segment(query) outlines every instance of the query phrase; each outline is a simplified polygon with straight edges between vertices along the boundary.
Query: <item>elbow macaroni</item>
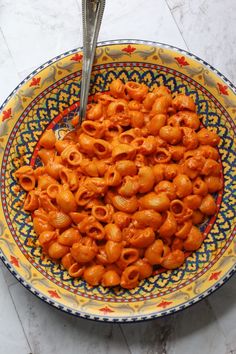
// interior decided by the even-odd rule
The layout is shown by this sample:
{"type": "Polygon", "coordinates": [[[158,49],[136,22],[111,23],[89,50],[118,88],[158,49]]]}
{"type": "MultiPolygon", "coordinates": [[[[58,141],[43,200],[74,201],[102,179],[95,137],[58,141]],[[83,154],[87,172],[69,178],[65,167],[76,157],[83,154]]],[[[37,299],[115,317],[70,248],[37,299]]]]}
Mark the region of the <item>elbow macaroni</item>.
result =
{"type": "MultiPolygon", "coordinates": [[[[82,278],[92,286],[114,287],[119,286],[129,290],[137,286],[140,281],[152,275],[157,268],[174,269],[182,265],[189,251],[196,251],[201,245],[204,238],[197,225],[203,221],[204,217],[214,215],[217,211],[216,202],[211,193],[215,193],[222,189],[223,185],[217,147],[220,139],[216,133],[206,128],[202,128],[193,98],[180,93],[173,98],[168,88],[162,86],[150,92],[145,84],[130,81],[125,83],[118,79],[111,82],[109,93],[98,93],[94,95],[94,102],[88,105],[87,118],[78,129],[66,135],[63,140],[57,140],[52,129],[46,129],[39,142],[40,148],[38,155],[44,165],[35,169],[30,166],[22,166],[14,174],[21,186],[27,193],[24,204],[24,210],[33,213],[33,226],[43,253],[62,264],[72,278],[82,278]]],[[[78,117],[71,122],[76,126],[78,117]]]]}

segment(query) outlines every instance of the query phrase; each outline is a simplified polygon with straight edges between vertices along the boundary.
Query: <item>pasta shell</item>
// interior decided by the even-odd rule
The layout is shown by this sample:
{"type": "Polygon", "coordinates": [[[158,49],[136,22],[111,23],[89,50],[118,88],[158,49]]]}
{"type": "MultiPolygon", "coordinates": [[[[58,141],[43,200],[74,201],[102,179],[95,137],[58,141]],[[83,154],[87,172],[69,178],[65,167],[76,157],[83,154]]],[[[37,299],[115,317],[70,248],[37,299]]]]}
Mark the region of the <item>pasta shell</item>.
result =
{"type": "Polygon", "coordinates": [[[49,223],[54,227],[59,229],[68,227],[70,225],[72,221],[70,217],[68,215],[61,211],[52,211],[48,213],[49,223]]]}
{"type": "Polygon", "coordinates": [[[112,203],[116,209],[117,209],[124,212],[131,213],[135,212],[138,208],[138,201],[136,196],[132,196],[131,198],[126,198],[122,196],[118,195],[115,195],[112,199],[112,203]]]}
{"type": "Polygon", "coordinates": [[[56,198],[57,203],[59,207],[62,211],[66,213],[75,212],[77,209],[77,204],[74,195],[68,188],[64,187],[60,188],[59,192],[56,198]]]}

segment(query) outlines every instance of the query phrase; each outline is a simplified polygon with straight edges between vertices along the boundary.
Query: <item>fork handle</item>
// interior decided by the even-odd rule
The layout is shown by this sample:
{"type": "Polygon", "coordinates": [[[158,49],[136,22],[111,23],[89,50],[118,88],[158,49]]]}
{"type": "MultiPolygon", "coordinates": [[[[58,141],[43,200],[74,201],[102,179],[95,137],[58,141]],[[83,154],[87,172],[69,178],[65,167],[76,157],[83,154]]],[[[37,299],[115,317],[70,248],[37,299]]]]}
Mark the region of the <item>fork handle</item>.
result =
{"type": "Polygon", "coordinates": [[[79,123],[80,125],[85,118],[86,114],[86,110],[90,85],[90,79],[92,67],[97,41],[105,6],[105,0],[82,0],[82,8],[83,30],[83,56],[82,75],[80,95],[80,100],[79,123]]]}

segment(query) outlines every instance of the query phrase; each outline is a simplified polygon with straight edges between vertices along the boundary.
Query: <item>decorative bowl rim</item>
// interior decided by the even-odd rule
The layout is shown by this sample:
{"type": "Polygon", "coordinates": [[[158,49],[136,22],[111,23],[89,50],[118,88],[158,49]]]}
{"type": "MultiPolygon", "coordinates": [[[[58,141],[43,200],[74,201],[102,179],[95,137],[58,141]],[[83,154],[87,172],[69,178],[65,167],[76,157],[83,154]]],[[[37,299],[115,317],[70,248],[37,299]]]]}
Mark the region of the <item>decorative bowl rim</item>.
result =
{"type": "MultiPolygon", "coordinates": [[[[59,304],[48,296],[46,296],[41,293],[33,286],[22,278],[14,269],[8,260],[2,253],[0,248],[0,258],[5,266],[21,284],[33,294],[43,301],[55,308],[72,315],[90,320],[94,320],[100,322],[128,323],[141,322],[154,319],[173,314],[193,305],[202,300],[218,289],[229,280],[236,271],[236,262],[223,278],[219,280],[202,293],[198,295],[193,299],[186,302],[186,303],[167,310],[159,311],[155,314],[147,315],[130,315],[122,317],[116,317],[101,315],[93,315],[89,313],[81,312],[75,310],[71,311],[69,307],[59,304]]],[[[128,44],[143,44],[161,48],[165,48],[176,51],[196,60],[198,62],[208,68],[221,78],[232,90],[236,95],[236,86],[221,73],[210,64],[196,55],[184,49],[171,45],[160,42],[146,40],[132,39],[118,39],[114,40],[101,41],[97,43],[97,47],[113,45],[128,44]]],[[[17,85],[15,89],[9,94],[0,107],[0,114],[8,102],[25,82],[29,81],[31,78],[47,67],[58,60],[66,57],[83,49],[82,47],[78,47],[62,53],[45,62],[33,71],[17,85]]]]}

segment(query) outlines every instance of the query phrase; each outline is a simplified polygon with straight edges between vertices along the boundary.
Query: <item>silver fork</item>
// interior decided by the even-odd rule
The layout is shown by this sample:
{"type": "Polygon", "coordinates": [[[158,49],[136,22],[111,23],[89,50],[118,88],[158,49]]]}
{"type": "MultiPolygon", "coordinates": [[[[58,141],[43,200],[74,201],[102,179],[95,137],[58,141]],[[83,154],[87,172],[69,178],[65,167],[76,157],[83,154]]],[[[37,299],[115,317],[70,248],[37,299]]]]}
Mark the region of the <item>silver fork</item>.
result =
{"type": "Polygon", "coordinates": [[[105,0],[82,0],[82,8],[83,30],[83,56],[82,75],[80,95],[79,125],[85,119],[86,113],[86,108],[87,104],[90,85],[90,79],[92,67],[97,41],[105,6],[105,0]]]}

